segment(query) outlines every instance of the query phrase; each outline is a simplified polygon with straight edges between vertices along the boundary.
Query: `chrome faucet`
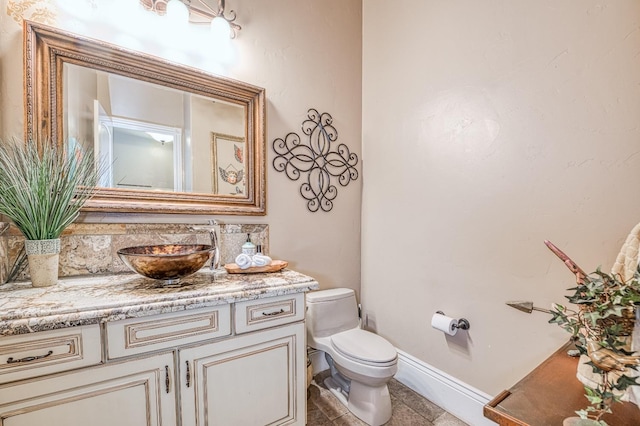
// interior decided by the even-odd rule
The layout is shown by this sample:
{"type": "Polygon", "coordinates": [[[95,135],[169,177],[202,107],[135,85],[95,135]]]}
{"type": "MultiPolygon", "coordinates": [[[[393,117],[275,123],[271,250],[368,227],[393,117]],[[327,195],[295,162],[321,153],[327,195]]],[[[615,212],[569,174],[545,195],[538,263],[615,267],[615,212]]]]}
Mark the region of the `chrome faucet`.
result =
{"type": "Polygon", "coordinates": [[[220,268],[220,248],[216,231],[216,227],[220,225],[215,219],[208,220],[208,225],[198,225],[190,226],[190,229],[194,231],[208,231],[210,236],[211,241],[211,245],[213,248],[213,254],[210,265],[210,269],[213,270],[220,268]]]}

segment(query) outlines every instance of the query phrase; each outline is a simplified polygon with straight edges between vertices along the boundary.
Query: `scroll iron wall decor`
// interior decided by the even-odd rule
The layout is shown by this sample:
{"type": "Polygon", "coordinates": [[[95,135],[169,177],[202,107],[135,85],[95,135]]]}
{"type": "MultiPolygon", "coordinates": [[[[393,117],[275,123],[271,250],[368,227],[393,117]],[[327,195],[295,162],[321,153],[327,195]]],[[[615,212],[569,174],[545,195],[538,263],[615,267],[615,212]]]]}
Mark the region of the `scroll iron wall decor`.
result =
{"type": "Polygon", "coordinates": [[[356,154],[350,152],[348,147],[344,144],[339,144],[332,151],[332,144],[338,139],[337,131],[332,124],[332,116],[326,112],[321,114],[315,109],[310,109],[301,127],[304,134],[308,136],[308,145],[302,144],[298,133],[290,132],[284,139],[278,138],[273,141],[273,149],[277,155],[273,161],[274,168],[280,172],[285,172],[288,178],[294,181],[298,180],[302,173],[307,173],[306,180],[300,187],[300,194],[307,202],[308,209],[312,212],[316,212],[320,209],[327,212],[333,208],[333,201],[337,195],[337,187],[331,183],[331,177],[336,177],[341,186],[345,186],[358,178],[358,172],[355,167],[359,161],[356,154]]]}

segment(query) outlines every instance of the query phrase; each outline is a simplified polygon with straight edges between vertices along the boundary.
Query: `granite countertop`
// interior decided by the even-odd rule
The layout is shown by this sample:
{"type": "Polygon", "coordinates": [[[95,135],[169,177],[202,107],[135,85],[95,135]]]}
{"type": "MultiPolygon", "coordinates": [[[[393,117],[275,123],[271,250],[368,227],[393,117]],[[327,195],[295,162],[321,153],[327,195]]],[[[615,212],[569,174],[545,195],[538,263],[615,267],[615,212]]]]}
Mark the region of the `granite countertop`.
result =
{"type": "Polygon", "coordinates": [[[290,294],[318,289],[318,282],[309,276],[287,269],[275,273],[253,274],[228,274],[223,270],[212,271],[204,269],[182,280],[179,285],[165,286],[160,282],[134,274],[90,276],[61,279],[56,286],[44,288],[34,288],[28,283],[11,283],[0,286],[0,336],[14,335],[97,323],[187,310],[247,300],[290,294]]]}

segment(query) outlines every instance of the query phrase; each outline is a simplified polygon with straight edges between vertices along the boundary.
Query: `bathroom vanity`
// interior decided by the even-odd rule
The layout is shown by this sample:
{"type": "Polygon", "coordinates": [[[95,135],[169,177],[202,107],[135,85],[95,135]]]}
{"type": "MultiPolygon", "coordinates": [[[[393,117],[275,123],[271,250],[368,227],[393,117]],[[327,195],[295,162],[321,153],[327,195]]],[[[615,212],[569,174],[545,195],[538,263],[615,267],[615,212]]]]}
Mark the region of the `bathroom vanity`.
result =
{"type": "Polygon", "coordinates": [[[3,425],[30,426],[49,424],[70,426],[209,425],[304,425],[306,414],[306,361],[304,292],[318,288],[318,283],[308,276],[289,270],[268,274],[235,275],[202,270],[173,288],[136,275],[119,275],[64,279],[55,287],[35,289],[25,282],[0,286],[0,417],[3,425]]]}

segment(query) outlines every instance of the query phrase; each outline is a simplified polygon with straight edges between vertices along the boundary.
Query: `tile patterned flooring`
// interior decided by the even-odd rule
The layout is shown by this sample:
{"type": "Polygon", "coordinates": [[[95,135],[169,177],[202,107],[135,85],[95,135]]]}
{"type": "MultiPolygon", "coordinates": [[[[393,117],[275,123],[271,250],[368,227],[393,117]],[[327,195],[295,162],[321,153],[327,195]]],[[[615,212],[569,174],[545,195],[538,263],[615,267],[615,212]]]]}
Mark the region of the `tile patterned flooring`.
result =
{"type": "MultiPolygon", "coordinates": [[[[396,380],[392,379],[388,384],[391,397],[393,414],[391,420],[384,426],[467,426],[467,424],[458,419],[396,380]]],[[[328,374],[327,370],[318,374],[313,380],[309,389],[310,396],[307,401],[307,425],[312,426],[338,425],[345,426],[366,426],[366,424],[350,413],[324,385],[323,380],[328,374]]]]}

